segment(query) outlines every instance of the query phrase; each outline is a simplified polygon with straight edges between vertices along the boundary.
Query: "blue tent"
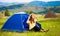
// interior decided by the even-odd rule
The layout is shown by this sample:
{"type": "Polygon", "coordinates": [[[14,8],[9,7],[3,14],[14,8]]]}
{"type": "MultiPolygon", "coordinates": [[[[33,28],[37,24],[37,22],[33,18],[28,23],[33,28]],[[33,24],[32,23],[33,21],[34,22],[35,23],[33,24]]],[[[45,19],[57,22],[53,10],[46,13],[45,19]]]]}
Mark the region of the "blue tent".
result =
{"type": "Polygon", "coordinates": [[[26,22],[28,18],[29,15],[24,12],[21,12],[17,13],[13,15],[7,20],[2,28],[2,30],[12,31],[16,31],[23,32],[24,30],[28,30],[28,24],[26,22]]]}

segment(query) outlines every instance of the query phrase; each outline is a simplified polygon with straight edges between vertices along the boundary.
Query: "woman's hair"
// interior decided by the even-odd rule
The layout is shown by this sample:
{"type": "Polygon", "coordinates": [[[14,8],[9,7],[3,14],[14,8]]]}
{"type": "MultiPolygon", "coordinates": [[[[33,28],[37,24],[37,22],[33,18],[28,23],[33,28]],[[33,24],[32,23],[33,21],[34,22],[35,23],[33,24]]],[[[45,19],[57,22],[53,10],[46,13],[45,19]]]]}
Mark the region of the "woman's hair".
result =
{"type": "Polygon", "coordinates": [[[32,24],[34,21],[34,17],[33,19],[32,14],[29,19],[30,23],[32,24]]]}

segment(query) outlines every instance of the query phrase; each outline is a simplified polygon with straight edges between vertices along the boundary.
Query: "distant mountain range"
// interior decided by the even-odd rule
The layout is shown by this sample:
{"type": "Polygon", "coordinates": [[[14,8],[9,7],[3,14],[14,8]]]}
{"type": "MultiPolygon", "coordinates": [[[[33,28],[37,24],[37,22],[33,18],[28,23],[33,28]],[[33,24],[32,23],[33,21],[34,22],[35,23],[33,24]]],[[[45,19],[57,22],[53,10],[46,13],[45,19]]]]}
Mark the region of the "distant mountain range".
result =
{"type": "Polygon", "coordinates": [[[29,3],[29,5],[34,6],[60,6],[60,1],[52,1],[48,2],[38,1],[33,1],[29,3]]]}
{"type": "Polygon", "coordinates": [[[0,2],[0,6],[5,6],[9,4],[10,6],[11,3],[4,2],[0,2]]]}
{"type": "Polygon", "coordinates": [[[8,7],[7,5],[2,6],[4,5],[0,6],[0,11],[8,9],[14,9],[21,8],[25,5],[23,4],[16,4],[12,5],[14,4],[10,5],[8,3],[8,7]]]}
{"type": "Polygon", "coordinates": [[[22,4],[24,3],[19,3],[15,2],[11,3],[7,2],[0,2],[0,6],[8,6],[15,5],[22,4]]]}
{"type": "MultiPolygon", "coordinates": [[[[60,6],[60,1],[52,1],[48,2],[38,1],[33,1],[29,3],[28,4],[28,5],[35,6],[60,6]]],[[[0,2],[0,6],[5,6],[10,5],[21,4],[21,3],[14,2],[12,3],[4,2],[0,2]]]]}
{"type": "MultiPolygon", "coordinates": [[[[56,6],[60,6],[60,1],[53,1],[49,2],[37,1],[32,1],[32,2],[25,4],[27,3],[19,3],[13,2],[15,3],[10,3],[0,2],[0,11],[8,9],[14,9],[11,11],[15,11],[15,12],[19,11],[32,10],[32,11],[41,13],[42,12],[46,12],[47,8],[48,8],[48,10],[50,6],[56,6]],[[46,7],[44,7],[45,5],[46,7]],[[42,6],[42,7],[41,8],[41,6],[42,6]],[[48,6],[48,7],[47,7],[47,6],[48,6]]],[[[51,7],[50,9],[56,11],[57,13],[57,11],[60,12],[59,9],[60,11],[60,8],[59,7],[55,9],[54,7],[53,8],[51,7]]]]}

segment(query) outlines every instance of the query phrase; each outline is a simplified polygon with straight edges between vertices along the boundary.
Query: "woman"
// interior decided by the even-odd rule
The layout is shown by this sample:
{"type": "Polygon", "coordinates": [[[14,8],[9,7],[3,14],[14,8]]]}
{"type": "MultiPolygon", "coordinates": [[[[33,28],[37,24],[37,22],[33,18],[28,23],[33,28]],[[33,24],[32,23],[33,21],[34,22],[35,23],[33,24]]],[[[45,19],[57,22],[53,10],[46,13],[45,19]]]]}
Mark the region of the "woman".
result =
{"type": "Polygon", "coordinates": [[[32,13],[29,17],[27,21],[27,22],[29,26],[29,30],[39,31],[43,32],[47,32],[49,30],[46,30],[42,29],[41,24],[40,25],[37,21],[37,17],[36,19],[35,14],[32,13]]]}

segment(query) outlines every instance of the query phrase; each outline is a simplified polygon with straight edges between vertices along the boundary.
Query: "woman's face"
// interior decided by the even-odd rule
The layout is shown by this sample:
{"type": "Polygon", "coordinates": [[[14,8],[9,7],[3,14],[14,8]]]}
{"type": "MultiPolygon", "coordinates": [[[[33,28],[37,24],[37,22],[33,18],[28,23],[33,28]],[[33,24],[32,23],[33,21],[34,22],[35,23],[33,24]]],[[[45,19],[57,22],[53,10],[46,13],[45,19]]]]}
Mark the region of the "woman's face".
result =
{"type": "Polygon", "coordinates": [[[35,18],[35,14],[32,14],[32,18],[35,18]]]}
{"type": "Polygon", "coordinates": [[[34,18],[34,15],[31,15],[32,18],[34,18]]]}

